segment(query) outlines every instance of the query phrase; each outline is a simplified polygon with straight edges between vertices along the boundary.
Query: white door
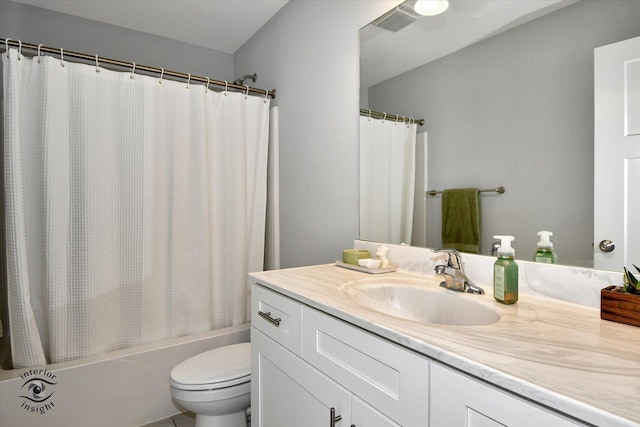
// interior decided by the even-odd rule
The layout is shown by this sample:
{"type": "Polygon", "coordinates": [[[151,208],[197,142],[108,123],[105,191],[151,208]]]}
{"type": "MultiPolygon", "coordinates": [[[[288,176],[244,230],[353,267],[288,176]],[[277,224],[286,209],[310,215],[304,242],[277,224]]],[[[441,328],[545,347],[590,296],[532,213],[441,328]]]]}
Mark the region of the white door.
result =
{"type": "Polygon", "coordinates": [[[594,145],[594,268],[621,271],[623,266],[631,267],[631,263],[640,264],[640,37],[631,39],[594,49],[594,104],[595,108],[594,145]]]}

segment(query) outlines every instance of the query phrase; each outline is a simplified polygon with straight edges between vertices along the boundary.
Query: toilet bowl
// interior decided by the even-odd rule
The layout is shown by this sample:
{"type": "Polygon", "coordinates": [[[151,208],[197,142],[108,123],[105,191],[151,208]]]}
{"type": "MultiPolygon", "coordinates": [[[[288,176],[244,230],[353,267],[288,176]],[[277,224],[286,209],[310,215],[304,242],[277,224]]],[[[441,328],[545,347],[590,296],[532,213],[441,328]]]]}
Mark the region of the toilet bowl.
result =
{"type": "Polygon", "coordinates": [[[250,343],[242,343],[223,347],[201,353],[186,360],[174,367],[170,374],[170,386],[173,399],[177,404],[196,414],[195,427],[247,427],[246,411],[250,405],[250,343]]]}

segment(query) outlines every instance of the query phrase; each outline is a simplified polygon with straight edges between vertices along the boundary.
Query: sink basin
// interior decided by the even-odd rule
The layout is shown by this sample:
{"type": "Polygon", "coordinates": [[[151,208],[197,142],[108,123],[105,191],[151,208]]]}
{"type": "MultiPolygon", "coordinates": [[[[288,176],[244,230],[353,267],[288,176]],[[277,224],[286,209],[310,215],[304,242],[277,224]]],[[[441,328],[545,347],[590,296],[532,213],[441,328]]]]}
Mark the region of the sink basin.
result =
{"type": "Polygon", "coordinates": [[[367,279],[350,282],[344,285],[340,290],[342,295],[369,309],[395,317],[423,323],[465,326],[474,326],[491,324],[497,322],[500,318],[499,312],[483,303],[478,295],[465,294],[446,290],[437,286],[440,281],[416,279],[381,279],[367,279]]]}

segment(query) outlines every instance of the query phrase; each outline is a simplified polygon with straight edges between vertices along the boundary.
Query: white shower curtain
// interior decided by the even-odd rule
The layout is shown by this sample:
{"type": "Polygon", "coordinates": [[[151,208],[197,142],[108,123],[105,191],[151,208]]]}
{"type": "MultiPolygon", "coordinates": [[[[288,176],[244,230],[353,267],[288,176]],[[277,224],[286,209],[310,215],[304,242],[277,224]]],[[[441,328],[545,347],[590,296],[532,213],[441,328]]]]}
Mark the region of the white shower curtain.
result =
{"type": "Polygon", "coordinates": [[[248,272],[262,270],[264,245],[269,100],[240,93],[216,93],[198,85],[112,71],[44,56],[30,59],[11,49],[2,55],[3,67],[5,126],[4,150],[9,310],[13,367],[25,367],[64,361],[154,341],[247,322],[248,272]]]}
{"type": "Polygon", "coordinates": [[[412,234],[414,201],[416,124],[406,124],[360,116],[360,239],[397,244],[403,243],[411,244],[412,234]]]}

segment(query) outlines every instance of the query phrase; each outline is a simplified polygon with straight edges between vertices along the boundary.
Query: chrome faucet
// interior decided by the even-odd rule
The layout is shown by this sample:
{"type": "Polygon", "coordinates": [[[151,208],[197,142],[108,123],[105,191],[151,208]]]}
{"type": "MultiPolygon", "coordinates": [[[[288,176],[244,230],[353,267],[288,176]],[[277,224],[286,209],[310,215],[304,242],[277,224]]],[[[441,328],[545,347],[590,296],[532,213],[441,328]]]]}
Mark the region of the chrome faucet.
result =
{"type": "Polygon", "coordinates": [[[463,266],[460,253],[456,250],[452,249],[440,249],[433,252],[444,253],[447,257],[447,265],[437,265],[434,269],[436,273],[442,275],[446,281],[441,282],[440,286],[451,290],[476,294],[485,294],[484,290],[480,287],[476,285],[468,278],[464,272],[463,266]]]}

